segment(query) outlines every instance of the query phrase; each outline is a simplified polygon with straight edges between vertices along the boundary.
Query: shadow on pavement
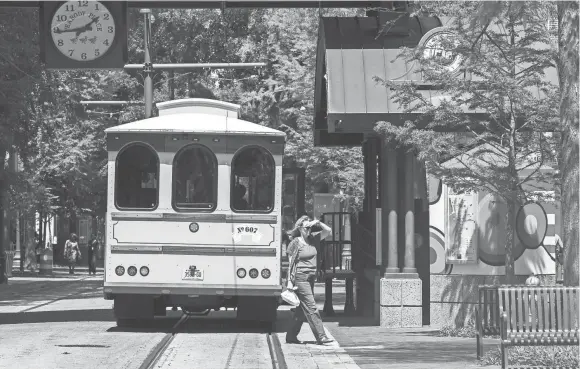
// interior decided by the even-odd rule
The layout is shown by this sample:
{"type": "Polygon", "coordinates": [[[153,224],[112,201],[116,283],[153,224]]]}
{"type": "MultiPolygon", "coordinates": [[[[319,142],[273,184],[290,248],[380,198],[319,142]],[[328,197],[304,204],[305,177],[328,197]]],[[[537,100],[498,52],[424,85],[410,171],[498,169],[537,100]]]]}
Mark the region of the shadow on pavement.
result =
{"type": "Polygon", "coordinates": [[[4,325],[13,324],[47,323],[60,322],[66,322],[115,321],[112,309],[96,309],[74,310],[28,312],[24,313],[0,313],[0,324],[4,325]]]}
{"type": "Polygon", "coordinates": [[[382,344],[377,345],[373,348],[371,344],[363,342],[357,342],[356,347],[350,347],[345,345],[341,345],[346,351],[359,365],[377,363],[391,362],[400,365],[417,363],[428,364],[441,364],[443,368],[448,363],[471,363],[475,364],[477,361],[475,344],[469,345],[461,345],[461,348],[454,344],[446,344],[443,342],[418,342],[406,342],[382,344]]]}
{"type": "Polygon", "coordinates": [[[0,287],[0,306],[27,305],[32,305],[36,302],[45,301],[49,300],[90,298],[103,297],[103,293],[100,289],[103,285],[102,280],[68,281],[65,280],[61,281],[47,281],[27,283],[26,285],[16,285],[0,287]]]}
{"type": "Polygon", "coordinates": [[[358,316],[354,316],[346,315],[341,312],[336,312],[336,316],[328,316],[322,315],[323,322],[333,322],[338,323],[339,326],[350,327],[365,327],[376,326],[376,323],[373,317],[358,316]]]}
{"type": "Polygon", "coordinates": [[[427,328],[407,329],[394,329],[375,327],[356,328],[347,330],[329,325],[330,331],[345,350],[359,366],[364,367],[389,363],[390,367],[416,364],[417,368],[424,367],[441,366],[442,368],[449,367],[454,364],[454,369],[458,365],[477,365],[475,339],[465,338],[459,338],[437,337],[434,329],[427,328]]]}
{"type": "MultiPolygon", "coordinates": [[[[213,312],[205,317],[190,317],[179,329],[179,333],[207,333],[211,334],[218,333],[275,333],[286,332],[289,323],[290,315],[285,311],[278,311],[277,321],[272,330],[270,324],[252,321],[245,321],[236,319],[235,311],[227,311],[213,312]]],[[[172,327],[177,323],[180,317],[157,317],[153,320],[141,321],[130,327],[119,327],[115,326],[108,329],[107,332],[143,332],[168,333],[172,331],[172,327]]],[[[310,329],[305,322],[304,329],[310,329]]]]}

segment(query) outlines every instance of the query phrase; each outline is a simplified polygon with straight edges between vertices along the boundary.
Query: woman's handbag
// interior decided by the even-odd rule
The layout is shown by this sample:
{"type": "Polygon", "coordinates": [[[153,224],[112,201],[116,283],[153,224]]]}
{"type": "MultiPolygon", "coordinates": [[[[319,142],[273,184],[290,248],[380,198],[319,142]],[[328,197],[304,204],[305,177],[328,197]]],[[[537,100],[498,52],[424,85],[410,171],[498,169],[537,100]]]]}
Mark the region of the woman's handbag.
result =
{"type": "Polygon", "coordinates": [[[287,289],[281,293],[281,296],[284,301],[294,307],[299,307],[300,303],[299,299],[295,292],[289,289],[287,289]]]}

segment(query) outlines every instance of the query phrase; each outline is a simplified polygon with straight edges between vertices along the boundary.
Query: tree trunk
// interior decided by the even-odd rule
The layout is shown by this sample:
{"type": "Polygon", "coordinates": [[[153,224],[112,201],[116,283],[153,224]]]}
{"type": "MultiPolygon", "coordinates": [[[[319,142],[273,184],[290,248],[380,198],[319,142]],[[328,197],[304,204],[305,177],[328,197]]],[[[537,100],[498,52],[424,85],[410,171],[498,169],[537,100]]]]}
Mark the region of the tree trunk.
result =
{"type": "Polygon", "coordinates": [[[515,284],[515,261],[513,253],[514,248],[516,239],[515,224],[515,220],[517,212],[517,204],[513,201],[509,201],[507,205],[506,224],[506,233],[505,262],[505,266],[506,284],[515,284]]]}
{"type": "Polygon", "coordinates": [[[35,222],[34,213],[27,213],[25,217],[25,241],[23,246],[25,249],[25,263],[24,268],[32,271],[36,271],[37,266],[36,249],[35,226],[35,222]]]}
{"type": "MultiPolygon", "coordinates": [[[[509,138],[508,159],[508,165],[510,177],[510,192],[507,197],[507,205],[508,209],[506,217],[507,218],[506,227],[506,255],[505,270],[506,280],[508,284],[515,284],[515,261],[513,253],[516,240],[515,224],[519,201],[518,200],[518,182],[519,178],[516,166],[517,158],[517,123],[515,119],[516,112],[511,108],[511,101],[507,104],[507,109],[510,113],[509,138]]],[[[510,45],[515,46],[515,19],[510,17],[509,25],[510,37],[510,45]]],[[[511,61],[511,78],[515,79],[516,73],[515,53],[511,61]]]]}
{"type": "Polygon", "coordinates": [[[559,46],[559,81],[561,93],[560,116],[562,127],[562,148],[560,164],[561,184],[562,239],[564,248],[563,256],[564,268],[564,285],[579,286],[579,263],[578,254],[580,245],[579,234],[579,124],[578,116],[579,112],[578,100],[579,96],[579,58],[578,35],[579,31],[578,20],[578,2],[572,1],[558,2],[559,46]]]}

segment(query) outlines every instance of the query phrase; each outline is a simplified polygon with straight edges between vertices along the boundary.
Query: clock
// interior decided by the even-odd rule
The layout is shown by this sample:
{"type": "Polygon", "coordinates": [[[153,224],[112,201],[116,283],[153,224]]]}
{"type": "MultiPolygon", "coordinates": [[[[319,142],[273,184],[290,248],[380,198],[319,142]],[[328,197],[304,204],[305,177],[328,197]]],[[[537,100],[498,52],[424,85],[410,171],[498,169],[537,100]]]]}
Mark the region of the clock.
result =
{"type": "Polygon", "coordinates": [[[448,50],[447,45],[451,44],[457,47],[456,36],[454,32],[444,27],[437,27],[426,33],[419,42],[419,46],[423,46],[423,58],[434,61],[437,69],[441,71],[446,71],[452,74],[456,74],[460,71],[465,58],[453,50],[448,50]]]}
{"type": "Polygon", "coordinates": [[[102,3],[98,1],[84,1],[68,1],[62,4],[56,11],[52,17],[51,28],[51,37],[57,49],[66,57],[78,61],[89,61],[97,59],[105,55],[112,45],[115,39],[116,28],[113,16],[106,6],[102,3]]]}
{"type": "Polygon", "coordinates": [[[126,16],[127,2],[122,2],[87,0],[76,1],[42,2],[41,9],[41,37],[42,41],[41,48],[42,58],[48,68],[58,68],[77,69],[88,68],[95,69],[122,68],[127,60],[127,51],[126,16]]]}

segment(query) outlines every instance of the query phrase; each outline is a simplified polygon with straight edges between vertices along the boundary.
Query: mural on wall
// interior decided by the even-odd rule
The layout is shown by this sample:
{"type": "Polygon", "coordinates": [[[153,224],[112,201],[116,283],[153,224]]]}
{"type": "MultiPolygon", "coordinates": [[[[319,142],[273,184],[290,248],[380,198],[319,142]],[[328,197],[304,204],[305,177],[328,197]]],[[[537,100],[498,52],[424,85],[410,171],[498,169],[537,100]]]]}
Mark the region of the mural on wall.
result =
{"type": "Polygon", "coordinates": [[[446,238],[445,242],[446,248],[446,262],[449,264],[472,264],[477,263],[477,245],[478,241],[477,222],[477,194],[473,193],[467,194],[455,194],[448,187],[447,192],[447,211],[446,238]]]}
{"type": "MultiPolygon", "coordinates": [[[[507,205],[495,195],[483,192],[473,194],[455,195],[440,179],[429,177],[430,245],[431,264],[430,269],[432,274],[481,274],[500,275],[505,274],[505,256],[506,228],[503,224],[507,213],[507,205]]],[[[514,247],[515,273],[519,275],[540,274],[555,274],[555,246],[560,224],[560,211],[557,201],[543,201],[541,202],[531,202],[520,207],[516,219],[516,243],[514,247]]]]}

